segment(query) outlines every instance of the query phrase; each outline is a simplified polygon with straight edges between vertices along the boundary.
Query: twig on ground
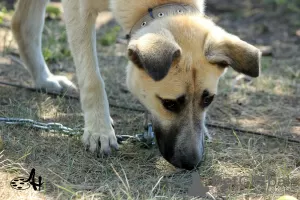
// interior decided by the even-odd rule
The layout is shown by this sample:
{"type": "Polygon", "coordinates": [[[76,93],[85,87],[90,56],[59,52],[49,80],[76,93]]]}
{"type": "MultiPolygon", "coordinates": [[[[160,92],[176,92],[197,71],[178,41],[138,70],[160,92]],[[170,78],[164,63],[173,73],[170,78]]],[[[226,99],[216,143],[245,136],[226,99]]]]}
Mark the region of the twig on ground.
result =
{"type": "Polygon", "coordinates": [[[24,66],[23,62],[16,56],[15,56],[11,54],[12,55],[8,55],[9,58],[14,62],[22,66],[24,66]]]}
{"type": "Polygon", "coordinates": [[[4,28],[9,29],[11,28],[9,23],[2,23],[1,25],[0,23],[0,28],[4,28]]]}

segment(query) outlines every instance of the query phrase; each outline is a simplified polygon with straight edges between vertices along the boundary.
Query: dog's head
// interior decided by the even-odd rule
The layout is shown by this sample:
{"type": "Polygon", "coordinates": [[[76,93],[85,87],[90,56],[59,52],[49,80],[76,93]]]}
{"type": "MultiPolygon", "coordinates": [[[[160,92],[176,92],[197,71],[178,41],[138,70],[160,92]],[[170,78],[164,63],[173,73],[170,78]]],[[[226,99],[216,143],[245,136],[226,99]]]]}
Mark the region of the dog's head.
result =
{"type": "Polygon", "coordinates": [[[206,129],[204,125],[205,113],[216,95],[219,78],[223,74],[227,67],[231,67],[237,71],[253,77],[258,77],[260,69],[260,51],[255,47],[224,31],[208,19],[198,16],[173,16],[154,21],[148,26],[137,32],[130,41],[128,47],[128,55],[130,60],[127,73],[127,84],[129,89],[152,114],[154,130],[159,148],[164,158],[174,165],[181,168],[190,169],[194,168],[202,159],[204,148],[204,132],[206,129]]]}

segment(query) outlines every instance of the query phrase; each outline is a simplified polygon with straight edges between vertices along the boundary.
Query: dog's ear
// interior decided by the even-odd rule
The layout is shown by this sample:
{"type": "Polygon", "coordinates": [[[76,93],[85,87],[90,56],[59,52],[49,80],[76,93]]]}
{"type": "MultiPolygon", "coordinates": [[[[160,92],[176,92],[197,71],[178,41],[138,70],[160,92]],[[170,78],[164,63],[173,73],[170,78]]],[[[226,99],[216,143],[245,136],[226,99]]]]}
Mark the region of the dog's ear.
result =
{"type": "Polygon", "coordinates": [[[231,66],[235,70],[249,76],[254,77],[258,77],[260,73],[260,62],[261,54],[260,50],[253,46],[241,40],[237,37],[233,35],[229,34],[222,30],[220,30],[208,35],[205,44],[205,55],[209,62],[213,64],[216,64],[222,67],[226,67],[231,66]]]}
{"type": "Polygon", "coordinates": [[[174,41],[168,38],[155,34],[150,33],[143,36],[136,40],[131,41],[128,46],[128,56],[131,61],[140,68],[144,69],[151,78],[156,81],[160,81],[167,75],[170,68],[173,62],[178,59],[181,55],[181,49],[178,44],[174,41]]]}

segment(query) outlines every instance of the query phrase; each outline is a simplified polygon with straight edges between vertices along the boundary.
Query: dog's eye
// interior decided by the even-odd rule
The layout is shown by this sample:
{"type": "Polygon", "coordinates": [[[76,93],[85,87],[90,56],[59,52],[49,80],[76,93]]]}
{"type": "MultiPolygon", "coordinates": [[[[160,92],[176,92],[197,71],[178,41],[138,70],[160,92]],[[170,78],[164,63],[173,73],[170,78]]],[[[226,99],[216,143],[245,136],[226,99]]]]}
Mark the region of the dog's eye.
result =
{"type": "Polygon", "coordinates": [[[162,104],[164,107],[166,109],[173,112],[177,112],[179,110],[179,106],[177,102],[178,101],[170,100],[162,100],[162,104]]]}
{"type": "Polygon", "coordinates": [[[212,95],[210,96],[205,97],[204,96],[202,105],[204,108],[209,106],[212,102],[213,100],[215,95],[212,95]]]}
{"type": "Polygon", "coordinates": [[[209,91],[208,90],[204,90],[203,94],[202,95],[202,99],[201,104],[203,108],[207,107],[211,104],[213,100],[215,95],[210,95],[209,91]]]}

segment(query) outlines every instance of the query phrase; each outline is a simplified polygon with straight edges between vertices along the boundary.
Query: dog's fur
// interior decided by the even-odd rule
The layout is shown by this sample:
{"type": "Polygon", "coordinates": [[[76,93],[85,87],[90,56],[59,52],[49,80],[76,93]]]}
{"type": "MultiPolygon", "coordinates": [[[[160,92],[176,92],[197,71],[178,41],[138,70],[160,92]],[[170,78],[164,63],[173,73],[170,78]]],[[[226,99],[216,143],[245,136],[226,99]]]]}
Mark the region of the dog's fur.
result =
{"type": "MultiPolygon", "coordinates": [[[[129,32],[133,25],[147,13],[147,9],[169,3],[184,3],[197,7],[200,12],[196,14],[175,15],[157,19],[131,36],[128,46],[128,56],[130,60],[127,69],[127,84],[129,89],[151,113],[153,117],[154,129],[159,147],[162,154],[167,160],[176,166],[188,169],[195,167],[202,160],[204,134],[207,130],[204,124],[206,110],[217,91],[218,80],[225,71],[226,67],[230,66],[237,71],[253,77],[258,77],[260,66],[260,52],[255,47],[224,31],[204,15],[204,0],[110,0],[63,0],[64,14],[70,46],[75,62],[82,106],[85,120],[85,129],[82,142],[94,153],[101,141],[101,152],[108,154],[111,148],[118,148],[116,137],[111,122],[107,97],[104,84],[99,71],[96,50],[96,34],[94,25],[98,13],[110,7],[114,15],[125,31],[129,32]]],[[[42,56],[41,49],[41,36],[47,0],[20,0],[18,4],[12,23],[12,30],[19,46],[20,54],[26,66],[31,73],[37,87],[52,90],[57,90],[76,87],[64,77],[54,76],[49,70],[42,56]]]]}

